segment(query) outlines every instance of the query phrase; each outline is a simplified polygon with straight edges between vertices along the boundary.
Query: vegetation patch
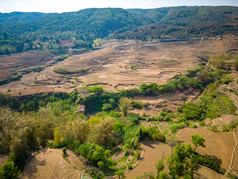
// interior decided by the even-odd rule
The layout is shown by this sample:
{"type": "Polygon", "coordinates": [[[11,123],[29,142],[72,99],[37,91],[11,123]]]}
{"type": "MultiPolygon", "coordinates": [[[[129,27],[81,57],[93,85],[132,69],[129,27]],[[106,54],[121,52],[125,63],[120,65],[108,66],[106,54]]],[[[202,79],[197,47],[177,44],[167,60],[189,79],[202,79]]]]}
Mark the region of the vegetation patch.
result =
{"type": "Polygon", "coordinates": [[[70,70],[63,68],[58,68],[54,69],[55,74],[56,73],[63,74],[74,74],[87,72],[88,70],[83,68],[79,69],[70,70]]]}

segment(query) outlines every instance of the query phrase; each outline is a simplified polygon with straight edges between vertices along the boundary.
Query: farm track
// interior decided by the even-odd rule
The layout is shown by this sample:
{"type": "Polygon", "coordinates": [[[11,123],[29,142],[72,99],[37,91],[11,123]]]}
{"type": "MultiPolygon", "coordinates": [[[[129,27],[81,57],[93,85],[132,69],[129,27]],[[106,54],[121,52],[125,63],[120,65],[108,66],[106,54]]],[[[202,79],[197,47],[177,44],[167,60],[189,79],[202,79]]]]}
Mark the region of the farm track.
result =
{"type": "MultiPolygon", "coordinates": [[[[237,142],[237,138],[235,133],[235,128],[233,131],[233,134],[235,142],[235,146],[234,146],[231,159],[230,164],[226,172],[222,177],[222,178],[226,177],[227,174],[232,170],[232,166],[234,161],[234,158],[238,143],[237,142]]],[[[238,129],[236,129],[237,131],[236,132],[238,132],[238,129]]]]}

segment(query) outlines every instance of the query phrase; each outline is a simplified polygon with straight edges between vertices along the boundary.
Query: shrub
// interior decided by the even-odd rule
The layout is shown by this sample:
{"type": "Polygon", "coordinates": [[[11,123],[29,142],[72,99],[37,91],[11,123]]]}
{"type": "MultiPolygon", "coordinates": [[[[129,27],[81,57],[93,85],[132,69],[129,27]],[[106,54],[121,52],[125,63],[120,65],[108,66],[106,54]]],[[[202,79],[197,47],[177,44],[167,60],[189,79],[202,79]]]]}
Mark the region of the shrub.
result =
{"type": "Polygon", "coordinates": [[[228,76],[224,77],[222,80],[221,78],[221,83],[226,84],[232,83],[234,81],[232,77],[228,76]]]}
{"type": "Polygon", "coordinates": [[[170,129],[172,133],[176,133],[179,129],[183,129],[186,125],[187,124],[181,123],[177,124],[170,124],[170,129]]]}
{"type": "Polygon", "coordinates": [[[82,73],[87,71],[87,69],[82,68],[78,69],[70,70],[63,68],[58,68],[54,69],[55,74],[56,73],[63,74],[69,74],[82,73]]]}
{"type": "Polygon", "coordinates": [[[224,174],[224,172],[216,162],[209,158],[209,157],[198,154],[194,154],[196,155],[193,155],[191,160],[195,163],[205,166],[213,170],[214,170],[219,173],[224,174]]]}
{"type": "Polygon", "coordinates": [[[131,107],[138,109],[143,109],[141,108],[146,107],[146,104],[143,103],[138,101],[132,101],[131,105],[133,106],[131,107]]]}
{"type": "Polygon", "coordinates": [[[159,175],[159,179],[168,179],[168,176],[166,172],[160,172],[159,175]]]}
{"type": "Polygon", "coordinates": [[[209,58],[209,62],[214,68],[223,69],[225,65],[224,58],[225,60],[225,55],[224,53],[220,53],[218,54],[214,56],[214,55],[209,58]]]}
{"type": "Polygon", "coordinates": [[[162,170],[163,172],[164,166],[163,160],[159,161],[156,163],[157,174],[158,173],[159,174],[162,170]]]}
{"type": "Polygon", "coordinates": [[[132,101],[131,99],[127,98],[123,97],[125,98],[121,98],[119,101],[119,106],[120,110],[124,116],[127,116],[128,111],[131,105],[132,101]]]}
{"type": "Polygon", "coordinates": [[[202,120],[204,117],[203,107],[197,104],[193,103],[189,102],[191,103],[188,103],[182,106],[183,116],[188,120],[202,120]]]}
{"type": "Polygon", "coordinates": [[[17,165],[16,167],[14,161],[11,160],[11,159],[9,160],[3,164],[3,165],[0,169],[0,177],[1,179],[5,179],[18,178],[18,177],[20,173],[19,171],[18,173],[18,170],[17,165]]]}
{"type": "Polygon", "coordinates": [[[95,86],[91,87],[86,87],[87,91],[88,89],[90,93],[94,93],[99,95],[100,93],[101,95],[104,91],[103,87],[101,86],[95,86]]]}
{"type": "Polygon", "coordinates": [[[168,92],[172,92],[176,90],[176,86],[175,83],[171,82],[167,83],[164,85],[164,87],[163,92],[167,93],[168,92]]]}
{"type": "Polygon", "coordinates": [[[197,81],[204,85],[206,85],[214,81],[214,75],[213,77],[212,73],[209,72],[208,69],[203,69],[199,71],[196,75],[196,77],[197,81]]]}
{"type": "Polygon", "coordinates": [[[205,126],[205,122],[204,121],[200,121],[199,123],[201,127],[204,127],[205,126]]]}
{"type": "Polygon", "coordinates": [[[236,59],[234,63],[234,67],[237,72],[238,70],[238,59],[236,59]]]}
{"type": "Polygon", "coordinates": [[[109,111],[113,109],[112,105],[108,103],[104,103],[102,109],[102,111],[109,111]]]}

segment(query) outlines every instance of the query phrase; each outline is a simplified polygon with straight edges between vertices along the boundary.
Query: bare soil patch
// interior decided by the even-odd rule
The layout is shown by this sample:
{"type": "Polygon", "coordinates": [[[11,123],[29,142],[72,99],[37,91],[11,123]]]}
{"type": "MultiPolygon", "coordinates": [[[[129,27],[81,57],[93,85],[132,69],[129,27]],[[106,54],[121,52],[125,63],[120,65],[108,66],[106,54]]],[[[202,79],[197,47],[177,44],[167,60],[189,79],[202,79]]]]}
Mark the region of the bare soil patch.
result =
{"type": "MultiPolygon", "coordinates": [[[[46,179],[59,178],[70,178],[79,179],[83,171],[79,171],[79,170],[73,168],[73,166],[66,161],[62,156],[62,150],[58,149],[44,149],[36,153],[30,158],[28,160],[24,170],[20,177],[20,178],[29,179],[33,178],[38,179],[42,179],[42,178],[46,179]]],[[[80,160],[75,158],[76,156],[67,150],[69,154],[69,159],[72,159],[71,163],[77,167],[77,166],[81,167],[83,165],[80,160]]]]}
{"type": "MultiPolygon", "coordinates": [[[[135,178],[140,175],[142,175],[146,172],[152,172],[155,176],[156,172],[156,168],[155,163],[161,159],[162,157],[162,153],[164,153],[164,157],[169,156],[171,153],[171,148],[166,144],[158,143],[154,141],[148,140],[144,140],[141,145],[141,149],[144,150],[144,155],[142,161],[131,171],[125,174],[126,178],[131,178],[129,179],[135,178]]],[[[166,166],[166,170],[168,170],[167,168],[166,166]]]]}
{"type": "MultiPolygon", "coordinates": [[[[184,143],[189,143],[193,145],[191,141],[191,135],[198,134],[198,135],[202,135],[206,141],[205,142],[206,147],[205,148],[199,147],[195,150],[199,153],[210,156],[212,158],[222,165],[221,166],[221,167],[227,170],[230,164],[231,157],[233,149],[235,145],[234,137],[233,136],[232,132],[213,132],[203,128],[199,128],[193,129],[189,128],[185,128],[183,129],[178,131],[177,137],[181,140],[186,142],[184,143]]],[[[236,167],[233,169],[237,169],[236,167]]]]}

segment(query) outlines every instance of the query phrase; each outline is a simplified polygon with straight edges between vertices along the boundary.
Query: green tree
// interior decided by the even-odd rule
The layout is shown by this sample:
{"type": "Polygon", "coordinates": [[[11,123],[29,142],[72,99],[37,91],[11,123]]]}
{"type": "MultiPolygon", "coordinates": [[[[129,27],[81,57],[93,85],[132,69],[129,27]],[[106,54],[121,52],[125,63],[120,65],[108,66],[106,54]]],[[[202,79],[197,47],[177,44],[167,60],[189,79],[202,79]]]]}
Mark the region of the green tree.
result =
{"type": "Polygon", "coordinates": [[[196,135],[192,135],[191,138],[192,141],[195,146],[194,151],[195,151],[198,146],[206,147],[205,146],[204,142],[205,144],[205,139],[200,135],[194,134],[196,135]]]}
{"type": "Polygon", "coordinates": [[[126,116],[127,116],[129,108],[130,108],[132,101],[132,100],[126,97],[124,97],[120,99],[119,102],[119,108],[123,115],[126,116]]]}

